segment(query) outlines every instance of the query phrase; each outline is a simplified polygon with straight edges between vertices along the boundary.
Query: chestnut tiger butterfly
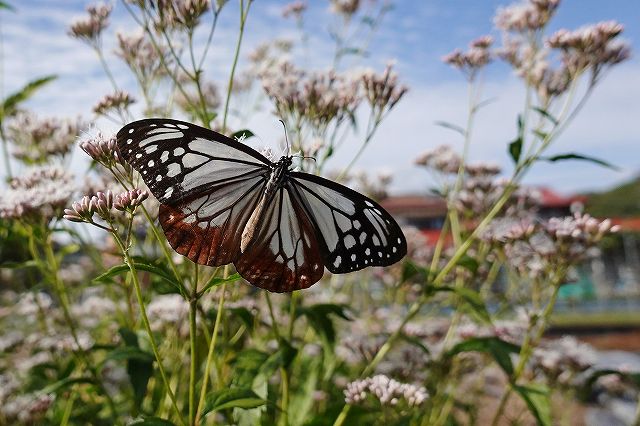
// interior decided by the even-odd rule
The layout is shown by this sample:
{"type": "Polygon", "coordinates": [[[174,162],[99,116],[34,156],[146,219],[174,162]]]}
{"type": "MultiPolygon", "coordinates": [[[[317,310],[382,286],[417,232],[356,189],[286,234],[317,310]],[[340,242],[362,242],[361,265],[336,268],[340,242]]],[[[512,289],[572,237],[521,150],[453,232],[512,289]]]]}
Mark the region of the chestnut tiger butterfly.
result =
{"type": "Polygon", "coordinates": [[[292,156],[284,155],[275,163],[243,143],[208,129],[183,121],[156,118],[139,120],[126,125],[117,133],[117,145],[121,155],[139,173],[151,192],[160,202],[159,221],[170,244],[175,251],[198,264],[216,266],[233,263],[238,273],[252,285],[274,292],[288,292],[309,287],[322,278],[325,267],[332,273],[346,273],[372,266],[388,266],[403,258],[407,250],[406,239],[394,218],[374,201],[347,187],[319,176],[292,170],[292,156]]]}

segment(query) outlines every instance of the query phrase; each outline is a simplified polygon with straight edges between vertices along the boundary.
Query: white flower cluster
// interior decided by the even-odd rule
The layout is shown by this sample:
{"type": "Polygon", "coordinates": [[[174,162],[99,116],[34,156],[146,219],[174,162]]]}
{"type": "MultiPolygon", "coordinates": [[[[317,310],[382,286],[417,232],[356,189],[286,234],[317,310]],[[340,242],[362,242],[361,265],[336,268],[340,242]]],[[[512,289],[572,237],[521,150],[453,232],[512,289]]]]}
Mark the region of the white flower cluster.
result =
{"type": "Polygon", "coordinates": [[[189,312],[189,305],[180,295],[174,294],[168,295],[160,295],[154,298],[149,304],[147,308],[147,312],[151,323],[151,328],[155,330],[159,330],[168,325],[177,325],[186,324],[189,312]]]}
{"type": "Polygon", "coordinates": [[[58,212],[66,205],[76,189],[72,175],[59,167],[43,167],[34,169],[23,177],[13,179],[10,183],[10,187],[0,195],[0,218],[20,218],[27,215],[34,215],[48,217],[54,216],[58,212]]]}
{"type": "Polygon", "coordinates": [[[401,383],[384,375],[379,374],[372,377],[359,380],[349,383],[344,391],[345,398],[345,402],[349,404],[356,404],[365,400],[368,394],[372,395],[379,400],[382,405],[388,405],[395,406],[403,399],[410,407],[420,406],[429,396],[425,388],[413,384],[401,383]]]}

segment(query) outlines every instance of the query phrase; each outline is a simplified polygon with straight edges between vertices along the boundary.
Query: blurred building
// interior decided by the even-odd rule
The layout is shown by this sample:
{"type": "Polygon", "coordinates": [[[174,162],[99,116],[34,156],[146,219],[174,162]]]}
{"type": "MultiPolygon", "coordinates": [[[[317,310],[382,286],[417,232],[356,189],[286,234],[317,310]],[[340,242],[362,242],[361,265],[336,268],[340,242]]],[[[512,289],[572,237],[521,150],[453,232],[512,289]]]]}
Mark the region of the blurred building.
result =
{"type": "MultiPolygon", "coordinates": [[[[599,254],[577,271],[574,283],[563,286],[561,293],[564,300],[587,300],[591,299],[606,300],[623,299],[632,296],[640,296],[640,227],[640,216],[629,218],[612,218],[612,222],[621,226],[621,232],[604,243],[599,254]]],[[[419,229],[431,245],[435,244],[445,221],[447,210],[446,202],[442,197],[434,195],[404,195],[389,197],[381,201],[381,205],[403,226],[412,226],[419,229]]],[[[542,219],[571,215],[571,206],[575,203],[583,204],[588,200],[586,195],[561,195],[549,187],[537,188],[540,202],[537,215],[542,219]]]]}

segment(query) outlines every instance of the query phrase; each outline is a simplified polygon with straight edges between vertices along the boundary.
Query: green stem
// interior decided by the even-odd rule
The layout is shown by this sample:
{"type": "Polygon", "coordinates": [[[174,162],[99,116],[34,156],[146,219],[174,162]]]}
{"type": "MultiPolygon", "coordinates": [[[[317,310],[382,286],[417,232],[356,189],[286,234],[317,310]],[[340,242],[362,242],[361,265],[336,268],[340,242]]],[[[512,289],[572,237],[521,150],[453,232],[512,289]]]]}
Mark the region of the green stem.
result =
{"type": "MultiPolygon", "coordinates": [[[[101,390],[104,395],[112,415],[114,422],[118,423],[117,416],[117,410],[113,400],[102,384],[96,369],[89,360],[85,350],[81,345],[75,324],[70,311],[70,302],[64,285],[60,280],[57,272],[59,268],[53,249],[53,245],[49,238],[48,230],[43,226],[43,232],[46,236],[42,244],[49,271],[43,271],[44,275],[49,275],[54,288],[53,288],[60,303],[65,320],[75,344],[76,348],[73,352],[77,358],[83,363],[91,375],[97,387],[101,390]]],[[[34,251],[32,254],[36,259],[38,254],[34,251]]],[[[31,245],[33,249],[36,246],[31,245]]]]}
{"type": "Polygon", "coordinates": [[[542,336],[555,306],[560,286],[558,282],[553,282],[554,288],[551,297],[540,318],[541,323],[536,322],[532,322],[527,332],[519,354],[519,361],[509,382],[509,387],[502,396],[492,422],[492,426],[497,426],[507,404],[509,398],[513,390],[513,386],[520,377],[532,353],[533,349],[542,336]],[[539,327],[533,336],[531,334],[533,327],[539,327]]]}
{"type": "Polygon", "coordinates": [[[196,355],[197,335],[196,319],[198,298],[193,294],[189,304],[190,343],[190,363],[189,396],[189,423],[191,426],[195,426],[196,407],[195,403],[196,397],[196,384],[197,354],[196,355]]]}
{"type": "Polygon", "coordinates": [[[181,425],[186,426],[180,410],[177,405],[176,397],[171,389],[164,367],[161,360],[157,344],[154,337],[146,311],[140,283],[136,272],[134,261],[131,257],[126,246],[124,244],[117,233],[113,230],[112,234],[115,240],[122,252],[125,262],[129,267],[134,286],[135,292],[144,326],[161,375],[165,389],[170,398],[172,406],[179,420],[181,425]]]}
{"type": "Polygon", "coordinates": [[[234,57],[228,83],[227,92],[223,116],[222,133],[226,132],[229,107],[233,85],[233,81],[239,57],[243,37],[245,25],[249,10],[253,0],[248,0],[246,10],[244,6],[244,0],[240,0],[240,26],[238,40],[236,46],[234,57]]]}
{"type": "MultiPolygon", "coordinates": [[[[226,287],[226,283],[224,283],[221,288],[217,312],[212,336],[208,352],[200,395],[195,420],[196,424],[200,424],[201,411],[204,407],[205,398],[210,374],[211,367],[219,329],[221,321],[224,304],[226,287]]],[[[224,278],[228,278],[228,266],[225,266],[224,278]]]]}

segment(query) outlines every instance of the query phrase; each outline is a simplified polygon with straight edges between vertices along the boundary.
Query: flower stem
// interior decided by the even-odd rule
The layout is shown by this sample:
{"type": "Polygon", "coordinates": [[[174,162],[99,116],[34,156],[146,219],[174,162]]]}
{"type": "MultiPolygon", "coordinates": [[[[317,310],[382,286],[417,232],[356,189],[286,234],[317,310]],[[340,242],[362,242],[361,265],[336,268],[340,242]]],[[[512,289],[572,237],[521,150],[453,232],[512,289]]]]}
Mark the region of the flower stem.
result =
{"type": "MultiPolygon", "coordinates": [[[[226,288],[226,283],[223,283],[220,292],[218,307],[211,340],[208,352],[200,395],[195,418],[195,423],[200,425],[200,420],[201,412],[204,407],[205,398],[210,374],[211,367],[219,329],[221,321],[224,304],[226,288]]],[[[225,266],[224,278],[228,278],[228,266],[225,266]]]]}
{"type": "Polygon", "coordinates": [[[135,292],[144,326],[158,366],[164,386],[170,398],[172,406],[179,420],[181,425],[186,426],[180,410],[177,405],[176,399],[175,395],[171,389],[166,373],[161,360],[157,344],[153,335],[145,306],[140,284],[134,262],[129,253],[128,249],[124,244],[117,233],[113,230],[112,234],[115,240],[122,252],[125,262],[129,267],[134,286],[135,292]]]}
{"type": "Polygon", "coordinates": [[[189,423],[191,426],[195,426],[196,407],[195,403],[196,397],[196,384],[197,356],[196,352],[197,338],[197,326],[196,322],[197,306],[197,288],[194,286],[194,294],[189,302],[189,314],[190,336],[190,368],[189,391],[189,423]]]}
{"type": "Polygon", "coordinates": [[[228,83],[227,92],[223,116],[222,133],[226,132],[228,115],[231,95],[233,87],[233,81],[239,57],[246,21],[250,7],[253,0],[247,0],[246,10],[244,0],[240,0],[240,26],[238,40],[236,46],[234,57],[228,83]]]}

